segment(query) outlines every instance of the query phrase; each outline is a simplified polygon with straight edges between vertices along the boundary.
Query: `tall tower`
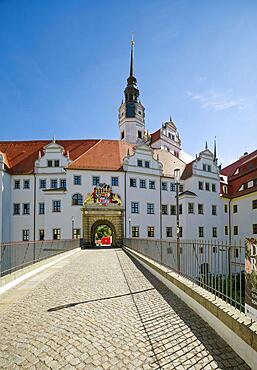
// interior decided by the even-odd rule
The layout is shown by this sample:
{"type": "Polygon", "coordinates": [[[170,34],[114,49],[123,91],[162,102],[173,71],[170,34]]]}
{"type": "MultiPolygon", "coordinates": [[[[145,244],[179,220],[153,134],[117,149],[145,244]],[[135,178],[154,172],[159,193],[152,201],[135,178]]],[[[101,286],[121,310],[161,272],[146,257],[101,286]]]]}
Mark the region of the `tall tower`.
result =
{"type": "Polygon", "coordinates": [[[130,71],[129,77],[127,79],[127,85],[124,91],[125,98],[125,102],[122,101],[122,103],[119,108],[119,120],[120,136],[121,140],[124,140],[129,143],[138,143],[142,142],[144,134],[145,124],[145,108],[141,103],[139,99],[139,90],[137,87],[137,82],[134,71],[134,46],[135,44],[132,35],[131,46],[130,71]]]}

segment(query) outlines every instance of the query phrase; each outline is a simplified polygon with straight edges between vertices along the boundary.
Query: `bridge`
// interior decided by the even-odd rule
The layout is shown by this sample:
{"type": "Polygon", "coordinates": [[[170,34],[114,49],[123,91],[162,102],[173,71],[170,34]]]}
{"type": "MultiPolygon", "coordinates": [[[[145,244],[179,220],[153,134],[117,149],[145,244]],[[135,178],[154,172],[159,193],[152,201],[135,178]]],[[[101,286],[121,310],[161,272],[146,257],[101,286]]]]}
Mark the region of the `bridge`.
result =
{"type": "MultiPolygon", "coordinates": [[[[256,342],[256,325],[248,319],[246,326],[244,320],[239,324],[238,334],[244,326],[252,332],[251,343],[245,338],[238,338],[236,346],[246,349],[245,356],[227,343],[226,332],[222,338],[215,328],[209,325],[207,316],[200,317],[193,303],[191,308],[165,280],[165,274],[174,273],[172,285],[176,285],[174,279],[178,280],[176,290],[180,287],[186,277],[181,276],[144,255],[132,245],[122,248],[94,249],[80,249],[77,244],[71,244],[59,255],[60,249],[53,255],[44,255],[45,259],[38,258],[38,248],[30,248],[34,253],[26,252],[35,259],[33,264],[26,262],[23,269],[9,267],[11,274],[4,274],[0,279],[0,368],[5,369],[162,369],[257,369],[256,342]]],[[[188,282],[187,289],[195,290],[188,282]]],[[[220,326],[224,325],[224,321],[220,316],[220,326]]],[[[44,254],[52,248],[44,248],[44,254]]]]}

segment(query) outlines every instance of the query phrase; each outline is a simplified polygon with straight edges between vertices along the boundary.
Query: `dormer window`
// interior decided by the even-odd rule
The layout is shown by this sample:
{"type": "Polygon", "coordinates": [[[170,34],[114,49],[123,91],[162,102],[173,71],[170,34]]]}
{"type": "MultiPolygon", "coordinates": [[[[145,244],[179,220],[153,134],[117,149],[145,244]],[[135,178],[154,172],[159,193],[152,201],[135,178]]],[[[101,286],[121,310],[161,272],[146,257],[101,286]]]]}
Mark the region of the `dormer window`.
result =
{"type": "Polygon", "coordinates": [[[148,168],[150,167],[150,162],[149,161],[145,161],[145,167],[148,168]]]}
{"type": "Polygon", "coordinates": [[[142,133],[139,129],[138,131],[138,138],[141,139],[142,139],[142,133]]]}
{"type": "Polygon", "coordinates": [[[124,131],[122,131],[121,134],[121,139],[124,139],[124,131]]]}
{"type": "Polygon", "coordinates": [[[60,165],[60,161],[58,160],[54,160],[54,167],[59,167],[60,165]]]}
{"type": "Polygon", "coordinates": [[[52,160],[48,160],[47,163],[48,168],[49,167],[53,167],[53,161],[52,160]]]}
{"type": "Polygon", "coordinates": [[[170,132],[169,134],[168,132],[168,137],[171,138],[172,137],[170,132]]]}
{"type": "Polygon", "coordinates": [[[60,165],[60,161],[58,160],[48,160],[47,162],[47,166],[50,167],[59,167],[60,165]]]}
{"type": "Polygon", "coordinates": [[[175,136],[173,134],[172,136],[172,140],[174,141],[175,140],[175,136]]]}
{"type": "Polygon", "coordinates": [[[138,167],[143,167],[143,161],[139,159],[138,158],[137,163],[138,167]]]}

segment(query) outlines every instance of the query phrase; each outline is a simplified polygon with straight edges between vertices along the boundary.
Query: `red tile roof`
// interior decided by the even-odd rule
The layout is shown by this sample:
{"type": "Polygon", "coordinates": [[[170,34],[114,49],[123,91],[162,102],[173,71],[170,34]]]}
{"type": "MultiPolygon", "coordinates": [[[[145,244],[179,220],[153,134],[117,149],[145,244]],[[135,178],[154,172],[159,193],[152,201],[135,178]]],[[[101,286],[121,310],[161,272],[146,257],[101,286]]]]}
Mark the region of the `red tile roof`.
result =
{"type": "Polygon", "coordinates": [[[256,156],[257,156],[257,150],[256,150],[251,153],[242,157],[238,160],[229,165],[221,170],[221,174],[225,175],[226,176],[233,176],[237,168],[238,168],[246,162],[252,159],[256,156]]]}
{"type": "Polygon", "coordinates": [[[185,180],[190,177],[191,177],[193,173],[192,168],[193,170],[193,164],[195,161],[195,160],[187,164],[181,176],[182,181],[183,180],[185,180]]]}
{"type": "Polygon", "coordinates": [[[152,143],[158,140],[159,138],[160,140],[160,132],[161,130],[160,129],[158,130],[152,134],[151,135],[151,143],[152,143]]]}

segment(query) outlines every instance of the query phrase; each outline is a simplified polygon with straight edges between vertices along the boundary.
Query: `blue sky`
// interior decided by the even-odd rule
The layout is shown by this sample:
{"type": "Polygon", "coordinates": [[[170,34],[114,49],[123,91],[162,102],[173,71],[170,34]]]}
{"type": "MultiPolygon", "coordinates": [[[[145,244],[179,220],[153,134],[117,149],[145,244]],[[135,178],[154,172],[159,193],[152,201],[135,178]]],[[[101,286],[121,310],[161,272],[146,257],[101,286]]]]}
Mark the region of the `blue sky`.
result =
{"type": "Polygon", "coordinates": [[[155,131],[171,115],[179,130],[183,149],[193,155],[203,149],[206,139],[211,147],[215,135],[217,139],[219,159],[224,165],[236,159],[244,152],[256,149],[257,127],[257,1],[159,0],[114,1],[60,0],[0,0],[0,140],[50,139],[54,134],[57,139],[80,138],[119,138],[117,111],[122,99],[129,70],[129,60],[131,31],[135,33],[135,68],[142,101],[146,109],[146,125],[150,132],[155,131]]]}

